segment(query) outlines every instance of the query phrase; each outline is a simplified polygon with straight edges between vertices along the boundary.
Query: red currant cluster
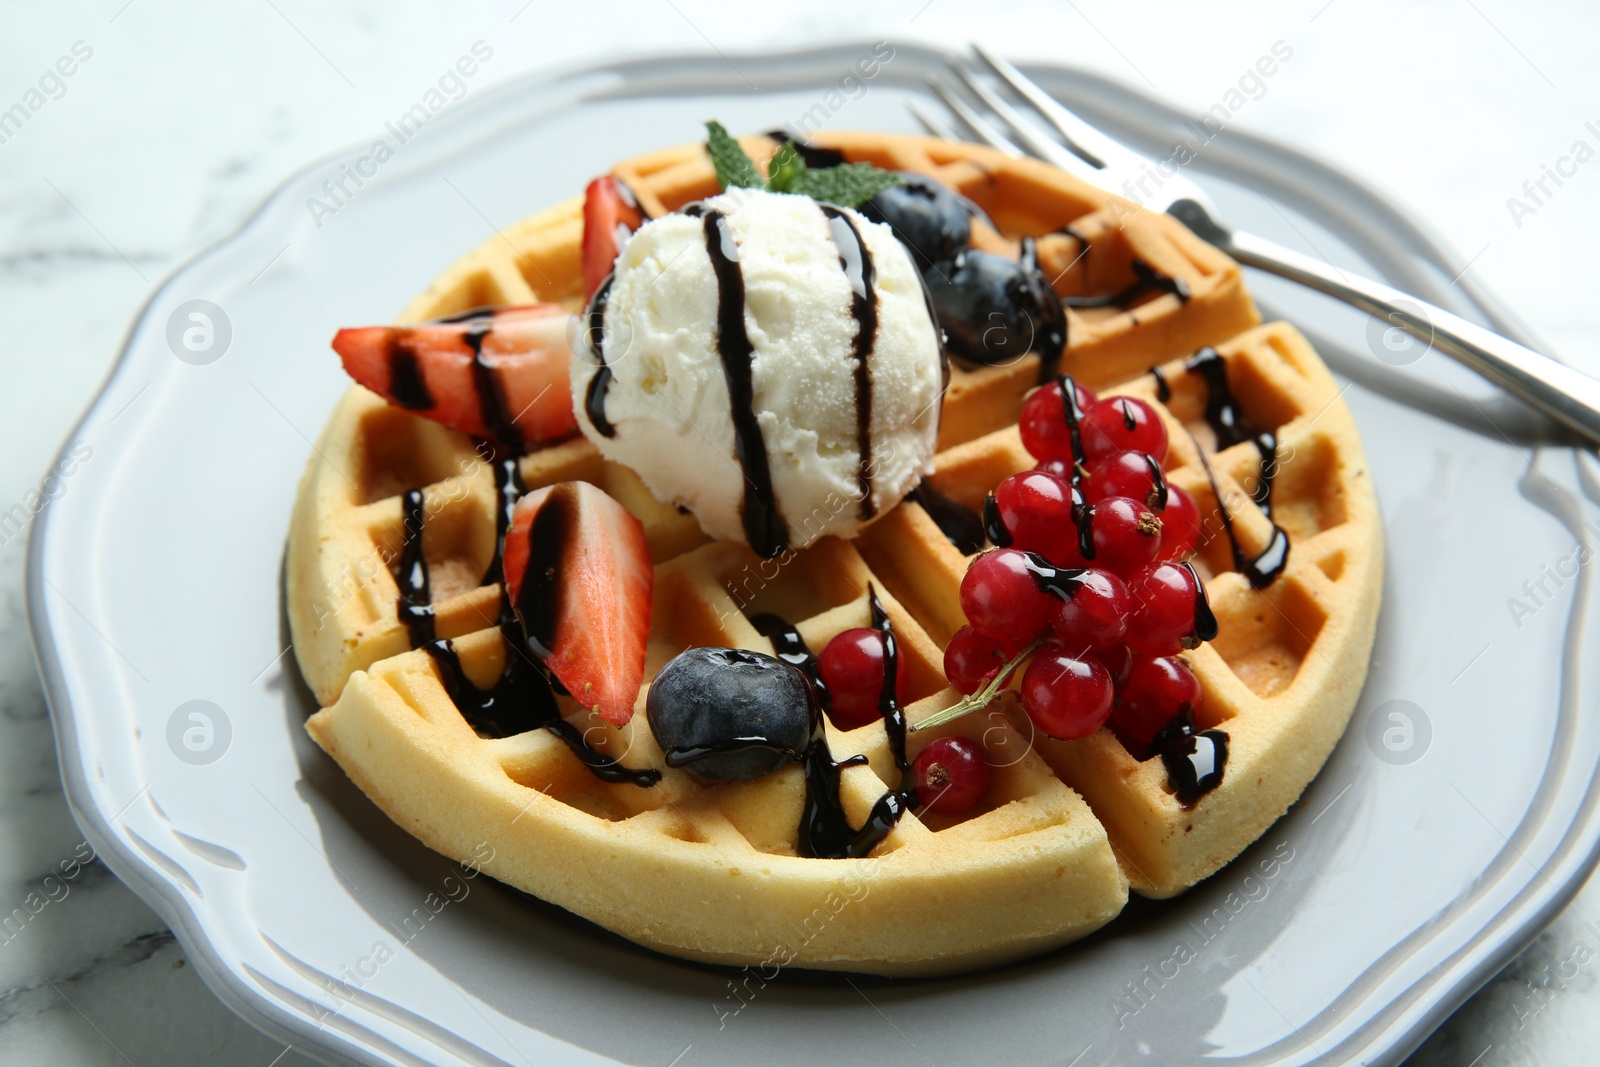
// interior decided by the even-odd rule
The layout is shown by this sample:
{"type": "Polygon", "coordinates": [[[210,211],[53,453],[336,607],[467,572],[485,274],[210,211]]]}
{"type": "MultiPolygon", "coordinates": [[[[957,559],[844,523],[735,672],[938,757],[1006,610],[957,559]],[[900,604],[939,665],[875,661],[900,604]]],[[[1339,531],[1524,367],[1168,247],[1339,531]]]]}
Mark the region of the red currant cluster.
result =
{"type": "Polygon", "coordinates": [[[1195,552],[1201,533],[1196,503],[1183,489],[1166,485],[1163,468],[1168,446],[1166,427],[1151,407],[1137,398],[1113,397],[1102,400],[1064,376],[1030,395],[1020,416],[1021,441],[1039,465],[1002,481],[985,504],[988,538],[998,546],[974,559],[961,585],[961,601],[968,623],[953,636],[945,652],[945,673],[955,689],[970,695],[994,683],[1000,672],[1036,643],[1018,686],[1022,707],[1042,733],[1061,740],[1087,737],[1108,722],[1131,752],[1144,759],[1165,727],[1192,715],[1200,700],[1199,684],[1176,653],[1215,636],[1215,623],[1196,572],[1185,560],[1195,552]]]}

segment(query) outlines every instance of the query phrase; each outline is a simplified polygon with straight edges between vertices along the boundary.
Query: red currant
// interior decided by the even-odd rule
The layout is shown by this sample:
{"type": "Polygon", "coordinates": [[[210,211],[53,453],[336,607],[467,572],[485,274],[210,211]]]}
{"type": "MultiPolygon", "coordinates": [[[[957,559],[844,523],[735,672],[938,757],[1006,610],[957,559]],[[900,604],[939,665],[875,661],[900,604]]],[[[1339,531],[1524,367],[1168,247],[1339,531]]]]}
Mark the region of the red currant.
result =
{"type": "Polygon", "coordinates": [[[996,488],[994,494],[996,509],[1014,548],[1040,553],[1053,563],[1073,554],[1078,534],[1072,516],[1072,489],[1070,483],[1045,471],[1029,470],[1009,477],[996,488]]]}
{"type": "Polygon", "coordinates": [[[970,625],[962,626],[952,637],[944,652],[944,669],[950,684],[960,692],[969,695],[983,688],[1020,651],[1019,647],[984,636],[970,625]]]}
{"type": "Polygon", "coordinates": [[[1127,643],[1134,652],[1152,656],[1175,655],[1196,632],[1196,580],[1188,569],[1170,562],[1160,562],[1146,567],[1129,579],[1127,586],[1133,608],[1133,618],[1127,630],[1127,643]]]}
{"type": "Polygon", "coordinates": [[[1165,480],[1159,466],[1149,454],[1134,452],[1118,452],[1097,461],[1088,467],[1088,477],[1082,482],[1082,491],[1086,500],[1091,503],[1114,496],[1123,496],[1144,502],[1151,511],[1160,513],[1166,504],[1165,480]]]}
{"type": "Polygon", "coordinates": [[[1202,535],[1202,530],[1198,508],[1191,495],[1179,487],[1169,486],[1167,508],[1161,514],[1163,526],[1161,547],[1158,559],[1180,561],[1192,555],[1199,545],[1202,535]]]}
{"type": "Polygon", "coordinates": [[[982,553],[970,565],[961,584],[960,597],[963,610],[972,627],[984,636],[1019,646],[1034,639],[1047,626],[1056,598],[1041,589],[1035,579],[1039,566],[1024,552],[1010,547],[982,553]]]}
{"type": "Polygon", "coordinates": [[[992,770],[981,746],[965,737],[949,736],[935,739],[926,746],[914,761],[918,800],[929,810],[943,814],[954,815],[965,813],[982,801],[992,781],[992,770]]]}
{"type": "Polygon", "coordinates": [[[1162,520],[1141,503],[1126,497],[1110,497],[1091,505],[1091,524],[1094,552],[1091,562],[1093,566],[1124,577],[1131,575],[1155,559],[1159,551],[1163,526],[1162,520]]]}
{"type": "MultiPolygon", "coordinates": [[[[828,691],[831,719],[840,729],[851,730],[879,720],[884,678],[884,644],[882,632],[872,628],[861,627],[843,631],[829,642],[818,658],[818,671],[828,691]]],[[[907,666],[903,653],[897,657],[896,686],[897,698],[903,702],[908,688],[907,666]]]]}
{"type": "Polygon", "coordinates": [[[1149,754],[1149,746],[1159,732],[1184,711],[1197,711],[1200,705],[1201,693],[1198,681],[1183,662],[1174,658],[1134,656],[1127,679],[1118,692],[1117,706],[1111,717],[1112,726],[1129,750],[1142,759],[1149,754]]]}
{"type": "Polygon", "coordinates": [[[1120,451],[1144,452],[1150,455],[1159,463],[1165,462],[1168,446],[1167,428],[1154,411],[1145,401],[1129,397],[1110,397],[1098,402],[1087,410],[1081,424],[1080,435],[1086,464],[1095,462],[1120,451]]]}
{"type": "MultiPolygon", "coordinates": [[[[1024,447],[1037,459],[1061,459],[1070,464],[1073,459],[1071,428],[1066,416],[1062,386],[1058,381],[1048,383],[1034,391],[1024,404],[1019,420],[1019,429],[1024,447]]],[[[1086,411],[1096,403],[1095,394],[1079,384],[1075,387],[1080,409],[1086,411]]]]}
{"type": "Polygon", "coordinates": [[[1032,659],[1022,678],[1021,699],[1024,710],[1039,730],[1050,737],[1067,740],[1087,737],[1104,724],[1112,709],[1113,687],[1109,672],[1097,659],[1078,659],[1059,644],[1045,645],[1032,659]]]}
{"type": "Polygon", "coordinates": [[[1069,583],[1070,597],[1059,602],[1052,621],[1052,627],[1057,637],[1067,649],[1075,652],[1094,651],[1120,646],[1127,628],[1132,604],[1122,580],[1107,571],[1096,568],[1083,571],[1074,582],[1069,583]]]}
{"type": "Polygon", "coordinates": [[[1093,654],[1107,669],[1111,676],[1114,686],[1120,689],[1128,678],[1132,663],[1132,654],[1129,648],[1125,644],[1099,651],[1093,654]]]}
{"type": "Polygon", "coordinates": [[[1075,470],[1073,462],[1069,459],[1055,458],[1042,460],[1035,465],[1034,470],[1051,474],[1070,484],[1075,476],[1075,470]]]}

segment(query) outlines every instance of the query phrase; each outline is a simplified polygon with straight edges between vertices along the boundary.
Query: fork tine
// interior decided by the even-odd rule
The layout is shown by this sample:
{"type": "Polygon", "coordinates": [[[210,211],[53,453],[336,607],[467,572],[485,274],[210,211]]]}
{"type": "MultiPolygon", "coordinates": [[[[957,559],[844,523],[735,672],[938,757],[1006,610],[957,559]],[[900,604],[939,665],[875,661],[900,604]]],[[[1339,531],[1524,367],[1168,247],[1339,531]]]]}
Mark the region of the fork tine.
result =
{"type": "Polygon", "coordinates": [[[951,141],[962,140],[945,123],[938,119],[914,100],[908,100],[906,104],[908,110],[931,136],[944,140],[951,141]]]}
{"type": "Polygon", "coordinates": [[[943,78],[931,74],[926,78],[929,86],[961,121],[982,141],[1008,154],[1021,157],[1028,154],[977,113],[943,78]]]}
{"type": "Polygon", "coordinates": [[[981,80],[965,65],[952,58],[949,63],[956,76],[976,97],[1004,120],[1031,153],[1058,167],[1083,176],[1093,178],[1093,169],[1086,169],[1084,161],[1077,155],[1065,149],[1043,129],[1025,116],[981,80]]]}
{"type": "Polygon", "coordinates": [[[1098,168],[1104,168],[1111,164],[1114,157],[1120,157],[1124,164],[1136,166],[1143,160],[1123,145],[1083,120],[1062,105],[1008,61],[982,44],[973,43],[973,50],[998,76],[1038,111],[1063,138],[1071,150],[1086,162],[1098,168]]]}

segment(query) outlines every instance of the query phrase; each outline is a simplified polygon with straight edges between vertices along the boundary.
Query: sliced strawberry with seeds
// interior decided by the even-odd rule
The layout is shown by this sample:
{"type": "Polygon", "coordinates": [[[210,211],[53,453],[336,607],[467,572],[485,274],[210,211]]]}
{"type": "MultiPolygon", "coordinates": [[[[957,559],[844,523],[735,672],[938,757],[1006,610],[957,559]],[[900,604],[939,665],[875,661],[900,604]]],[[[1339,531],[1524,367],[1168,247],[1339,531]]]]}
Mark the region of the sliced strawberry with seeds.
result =
{"type": "Polygon", "coordinates": [[[631,190],[616,178],[608,175],[593,179],[586,188],[584,211],[584,230],[582,248],[582,262],[586,299],[593,295],[607,275],[611,273],[617,255],[630,234],[642,225],[645,217],[631,190]]]}
{"type": "Polygon", "coordinates": [[[494,439],[517,446],[566,437],[578,429],[572,408],[570,380],[570,315],[556,304],[480,310],[448,320],[416,326],[363,327],[340,330],[331,343],[352,378],[397,405],[474,436],[494,439]]]}
{"type": "Polygon", "coordinates": [[[643,678],[652,602],[653,566],[641,522],[602,490],[585,482],[565,482],[529,492],[518,502],[506,540],[503,565],[510,598],[532,649],[578,702],[615,726],[629,722],[643,678]]]}

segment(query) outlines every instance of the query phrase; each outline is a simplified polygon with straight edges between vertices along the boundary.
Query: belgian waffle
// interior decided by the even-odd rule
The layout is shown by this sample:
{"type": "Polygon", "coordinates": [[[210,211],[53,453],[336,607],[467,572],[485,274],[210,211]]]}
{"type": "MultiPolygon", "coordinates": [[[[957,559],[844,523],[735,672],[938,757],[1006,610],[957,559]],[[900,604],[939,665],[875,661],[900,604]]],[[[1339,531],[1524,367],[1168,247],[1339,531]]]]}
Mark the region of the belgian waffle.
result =
{"type": "MultiPolygon", "coordinates": [[[[508,653],[496,627],[500,588],[481,584],[496,547],[496,474],[470,440],[353,387],[333,413],[303,479],[290,533],[287,597],[297,659],[322,708],[307,729],[389,816],[431,847],[653,948],[711,962],[916,974],[959,972],[1035,953],[1095,930],[1121,911],[1129,889],[1166,897],[1217,871],[1296,800],[1340,736],[1365,676],[1382,578],[1381,530],[1356,428],[1325,367],[1292,327],[1259,321],[1236,264],[1182,227],[1048,167],[969,145],[880,134],[829,133],[816,143],[851,160],[928,174],[981,206],[994,224],[975,226],[973,245],[1013,254],[1022,235],[1036,235],[1040,262],[1073,306],[1062,368],[1085,383],[1158,401],[1173,441],[1168,470],[1209,515],[1230,517],[1231,532],[1209,523],[1197,563],[1222,628],[1216,640],[1186,655],[1206,694],[1200,727],[1226,729],[1232,753],[1223,783],[1188,807],[1171,794],[1159,760],[1136,762],[1108,730],[1074,743],[1041,739],[1010,700],[910,739],[911,755],[934,737],[957,731],[982,744],[998,771],[986,805],[960,818],[908,813],[868,857],[803,859],[796,848],[803,785],[798,767],[753,782],[707,785],[666,766],[641,713],[619,730],[564,701],[569,720],[601,751],[664,772],[656,788],[600,781],[549,730],[482,738],[452,702],[433,658],[413,646],[397,607],[406,504],[422,502],[421,554],[430,572],[437,636],[453,638],[468,677],[487,685],[508,653]],[[1206,345],[1245,416],[1278,436],[1272,518],[1252,498],[1265,468],[1251,443],[1218,450],[1203,416],[1211,382],[1182,361],[1206,345]],[[1275,522],[1292,538],[1288,569],[1264,591],[1250,587],[1235,562],[1266,547],[1275,522]]],[[[956,592],[967,561],[917,502],[902,503],[850,544],[831,538],[779,560],[762,560],[740,545],[707,542],[693,518],[655,501],[637,478],[579,439],[541,448],[516,461],[528,489],[574,479],[598,484],[642,520],[657,572],[647,680],[678,650],[704,644],[771,650],[749,619],[767,611],[791,620],[813,649],[844,629],[867,624],[869,595],[883,602],[910,670],[913,724],[956,701],[941,672],[941,647],[963,621],[956,592]]],[[[580,303],[581,200],[571,200],[514,225],[449,268],[400,318],[410,324],[489,304],[580,303]]],[[[1040,369],[1031,354],[1006,367],[954,368],[946,398],[934,487],[971,507],[1002,478],[1033,463],[1021,447],[1014,420],[1040,369]]],[[[719,191],[702,145],[639,156],[614,169],[652,216],[719,191]]],[[[841,801],[856,825],[898,777],[882,723],[846,732],[827,726],[834,755],[868,757],[842,774],[841,801]]],[[[775,141],[745,138],[753,159],[770,157],[775,141]]]]}

